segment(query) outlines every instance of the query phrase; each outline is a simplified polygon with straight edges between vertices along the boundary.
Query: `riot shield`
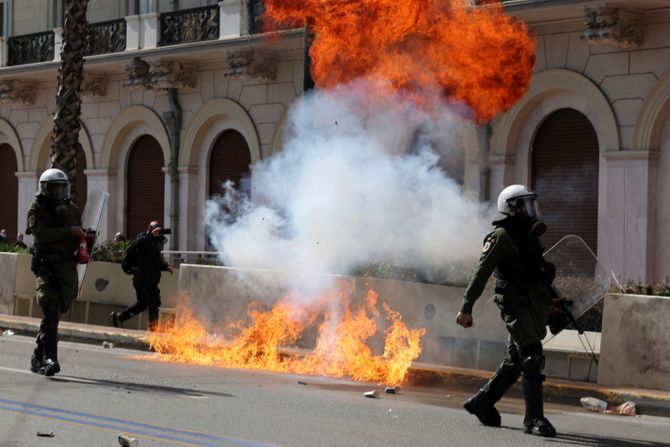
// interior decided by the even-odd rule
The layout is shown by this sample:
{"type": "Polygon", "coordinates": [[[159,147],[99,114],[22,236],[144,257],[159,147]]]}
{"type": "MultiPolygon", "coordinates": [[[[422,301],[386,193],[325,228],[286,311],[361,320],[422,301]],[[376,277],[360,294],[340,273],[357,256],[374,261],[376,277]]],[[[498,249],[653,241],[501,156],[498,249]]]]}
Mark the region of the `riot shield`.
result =
{"type": "MultiPolygon", "coordinates": [[[[82,217],[82,226],[86,229],[94,230],[97,238],[100,223],[105,206],[109,197],[109,193],[98,190],[91,190],[88,195],[85,208],[82,217]]],[[[85,276],[87,270],[88,264],[77,264],[77,270],[79,283],[78,284],[79,295],[80,295],[85,276]]],[[[96,243],[94,239],[93,244],[96,243]]]]}
{"type": "Polygon", "coordinates": [[[608,292],[610,283],[607,273],[595,255],[582,238],[574,235],[566,235],[544,253],[545,260],[552,263],[556,266],[556,276],[554,284],[562,297],[573,302],[571,309],[573,316],[578,320],[597,304],[608,292]]]}

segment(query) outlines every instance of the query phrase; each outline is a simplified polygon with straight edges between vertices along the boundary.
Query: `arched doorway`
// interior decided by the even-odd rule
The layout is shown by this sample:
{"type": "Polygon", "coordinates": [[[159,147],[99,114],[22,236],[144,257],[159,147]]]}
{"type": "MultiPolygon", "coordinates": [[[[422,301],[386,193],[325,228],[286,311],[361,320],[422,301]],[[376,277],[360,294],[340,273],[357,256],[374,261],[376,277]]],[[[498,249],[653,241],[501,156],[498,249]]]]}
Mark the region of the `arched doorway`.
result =
{"type": "Polygon", "coordinates": [[[150,136],[144,135],[135,142],[128,156],[126,184],[127,188],[126,213],[126,234],[129,239],[134,239],[140,232],[145,231],[152,220],[162,221],[164,216],[164,187],[165,177],[162,171],[163,165],[163,152],[157,140],[150,136]]]}
{"type": "Polygon", "coordinates": [[[209,170],[208,197],[223,193],[223,184],[228,180],[232,181],[236,189],[241,189],[248,193],[248,185],[243,180],[248,177],[251,161],[251,157],[248,145],[242,134],[234,130],[226,130],[219,135],[213,146],[209,159],[209,170]]]}
{"type": "Polygon", "coordinates": [[[599,152],[599,144],[595,130],[587,118],[577,110],[565,108],[557,111],[548,116],[539,128],[533,141],[531,157],[531,170],[532,188],[538,195],[542,220],[547,224],[548,230],[542,237],[542,243],[548,249],[564,236],[570,234],[580,236],[596,254],[597,252],[599,152]]]}
{"type": "Polygon", "coordinates": [[[15,153],[12,147],[8,143],[0,144],[0,205],[0,229],[5,229],[9,241],[15,241],[17,233],[18,209],[18,181],[16,174],[18,168],[15,153]]]}
{"type": "MultiPolygon", "coordinates": [[[[208,198],[218,195],[223,195],[224,191],[224,183],[228,181],[232,182],[235,189],[249,194],[250,183],[248,183],[249,169],[251,162],[251,155],[246,141],[240,133],[234,130],[226,130],[220,134],[215,142],[209,157],[209,161],[208,198]]],[[[205,246],[209,249],[213,249],[210,242],[208,234],[206,234],[205,246]]]]}

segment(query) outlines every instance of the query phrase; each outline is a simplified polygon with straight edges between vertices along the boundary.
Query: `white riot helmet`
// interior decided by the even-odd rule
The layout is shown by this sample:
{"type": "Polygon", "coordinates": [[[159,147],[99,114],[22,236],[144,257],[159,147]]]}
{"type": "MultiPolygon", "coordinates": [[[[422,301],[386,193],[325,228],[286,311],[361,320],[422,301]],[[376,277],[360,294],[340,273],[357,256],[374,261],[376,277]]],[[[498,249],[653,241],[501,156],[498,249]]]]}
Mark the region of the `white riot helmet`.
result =
{"type": "Polygon", "coordinates": [[[536,206],[536,194],[523,185],[516,184],[514,185],[510,185],[503,189],[498,198],[497,205],[500,212],[508,216],[514,216],[522,213],[531,218],[537,218],[538,214],[536,206]]]}
{"type": "Polygon", "coordinates": [[[70,184],[67,175],[62,170],[55,168],[51,168],[44,171],[40,177],[39,182],[39,190],[37,194],[50,199],[58,201],[59,200],[70,200],[70,184]]]}

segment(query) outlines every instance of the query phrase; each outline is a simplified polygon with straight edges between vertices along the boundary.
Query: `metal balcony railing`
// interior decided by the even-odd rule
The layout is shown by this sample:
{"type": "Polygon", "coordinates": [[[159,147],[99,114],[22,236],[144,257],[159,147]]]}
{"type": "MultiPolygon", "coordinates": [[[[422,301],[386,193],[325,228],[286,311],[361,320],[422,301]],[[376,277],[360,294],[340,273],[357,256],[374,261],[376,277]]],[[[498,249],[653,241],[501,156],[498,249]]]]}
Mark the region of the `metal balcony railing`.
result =
{"type": "Polygon", "coordinates": [[[161,13],[160,18],[160,36],[159,45],[161,46],[218,39],[219,35],[219,6],[217,5],[203,7],[165,13],[161,13]]]}
{"type": "Polygon", "coordinates": [[[115,20],[93,23],[88,25],[85,47],[85,56],[104,54],[110,53],[121,52],[126,49],[126,22],[125,18],[115,20]]]}
{"type": "Polygon", "coordinates": [[[32,34],[10,37],[7,40],[7,49],[8,53],[7,60],[7,65],[11,66],[34,63],[50,61],[54,60],[54,35],[53,31],[46,31],[32,34]]]}

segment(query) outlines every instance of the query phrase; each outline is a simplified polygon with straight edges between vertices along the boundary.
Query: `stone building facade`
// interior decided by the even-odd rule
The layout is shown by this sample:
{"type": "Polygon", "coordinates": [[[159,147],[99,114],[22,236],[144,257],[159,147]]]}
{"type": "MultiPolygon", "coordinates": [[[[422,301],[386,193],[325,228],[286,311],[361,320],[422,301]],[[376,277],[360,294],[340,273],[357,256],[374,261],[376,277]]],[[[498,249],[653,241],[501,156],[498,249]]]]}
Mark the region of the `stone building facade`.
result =
{"type": "MultiPolygon", "coordinates": [[[[87,59],[82,112],[80,190],[102,189],[112,194],[102,226],[103,239],[121,231],[133,236],[149,219],[158,218],[175,229],[171,249],[202,250],[206,245],[201,209],[223,179],[239,180],[251,164],[277,152],[288,107],[306,88],[305,34],[302,30],[277,31],[271,40],[258,34],[257,0],[126,0],[91,0],[88,12],[92,35],[87,59]]],[[[624,281],[630,279],[653,283],[670,275],[670,175],[670,106],[670,4],[664,0],[620,0],[615,3],[553,0],[504,0],[508,12],[526,23],[537,39],[537,59],[529,92],[510,110],[486,125],[466,132],[462,183],[467,193],[484,201],[494,201],[503,186],[525,182],[540,193],[543,214],[553,230],[545,246],[572,232],[583,238],[597,255],[605,270],[624,281]]],[[[41,172],[48,167],[62,22],[62,0],[0,0],[2,27],[0,52],[0,197],[3,201],[0,225],[16,232],[25,228],[25,216],[41,172]]]]}
{"type": "MultiPolygon", "coordinates": [[[[304,92],[305,40],[303,30],[278,31],[269,38],[258,33],[256,0],[191,0],[176,2],[164,0],[90,0],[88,12],[89,27],[80,134],[83,151],[79,158],[78,192],[80,204],[87,191],[98,189],[110,192],[110,200],[101,227],[102,239],[111,238],[118,230],[133,237],[155,218],[173,228],[172,249],[201,250],[207,245],[201,218],[204,204],[226,179],[237,181],[249,171],[249,165],[277,151],[282,122],[291,103],[304,92]]],[[[52,133],[60,49],[63,1],[55,0],[0,1],[4,19],[0,50],[0,174],[9,191],[0,218],[0,225],[11,234],[25,229],[27,210],[33,198],[40,173],[50,166],[50,141],[52,133]]]]}
{"type": "Polygon", "coordinates": [[[505,184],[528,183],[541,194],[541,209],[550,224],[560,227],[562,234],[573,232],[587,240],[608,274],[626,280],[654,283],[670,276],[670,168],[670,2],[662,0],[626,0],[614,2],[509,0],[504,2],[508,12],[526,23],[537,39],[536,65],[530,89],[514,107],[491,123],[486,165],[488,182],[469,182],[476,188],[484,184],[485,195],[494,199],[505,184]]]}

